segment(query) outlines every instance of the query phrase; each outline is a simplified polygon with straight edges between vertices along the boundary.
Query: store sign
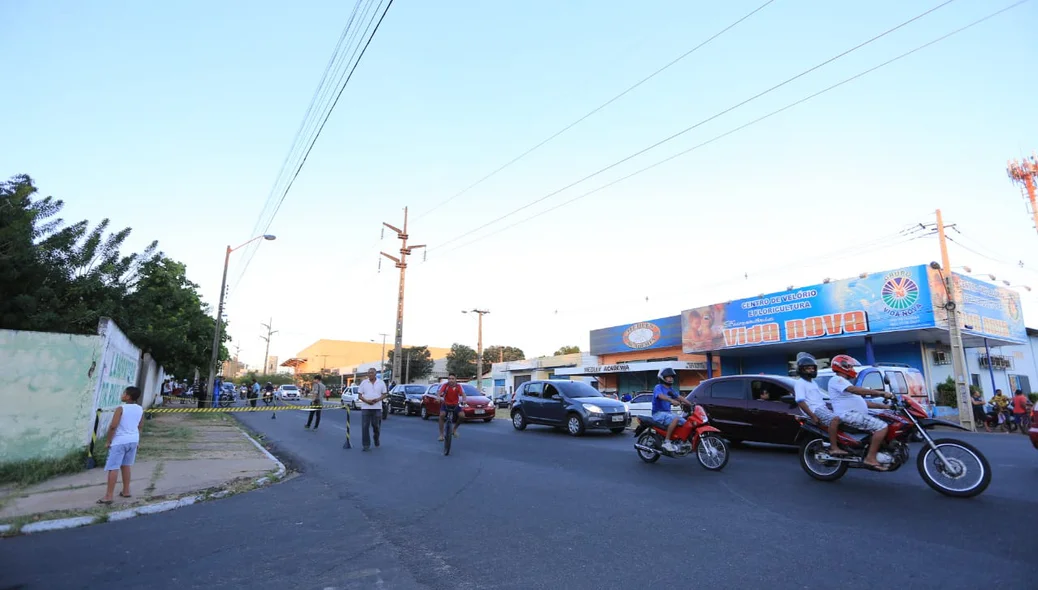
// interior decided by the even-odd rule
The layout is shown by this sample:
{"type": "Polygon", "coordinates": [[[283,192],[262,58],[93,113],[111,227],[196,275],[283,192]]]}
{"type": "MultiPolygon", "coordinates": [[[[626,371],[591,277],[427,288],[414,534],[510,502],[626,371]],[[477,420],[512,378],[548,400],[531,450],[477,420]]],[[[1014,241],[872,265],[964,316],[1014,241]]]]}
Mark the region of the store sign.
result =
{"type": "MultiPolygon", "coordinates": [[[[958,274],[953,274],[954,287],[960,301],[961,318],[964,333],[1026,343],[1027,337],[1021,309],[1020,294],[1011,289],[996,286],[977,279],[958,274]]],[[[942,279],[937,271],[931,270],[930,280],[934,307],[940,309],[946,304],[947,295],[941,283],[942,279]]],[[[946,327],[947,322],[942,312],[940,318],[942,327],[946,327]]]]}
{"type": "Polygon", "coordinates": [[[787,342],[794,342],[861,334],[870,334],[928,328],[936,326],[931,297],[931,287],[925,266],[916,266],[779,293],[687,310],[681,314],[683,352],[688,353],[714,351],[787,342]]]}
{"type": "Polygon", "coordinates": [[[588,366],[584,368],[584,373],[589,374],[611,373],[620,372],[627,372],[631,371],[631,364],[616,364],[614,365],[588,366]]]}
{"type": "Polygon", "coordinates": [[[670,317],[601,329],[592,331],[590,335],[590,353],[594,355],[611,354],[665,348],[675,348],[681,346],[681,316],[672,316],[670,317]]]}

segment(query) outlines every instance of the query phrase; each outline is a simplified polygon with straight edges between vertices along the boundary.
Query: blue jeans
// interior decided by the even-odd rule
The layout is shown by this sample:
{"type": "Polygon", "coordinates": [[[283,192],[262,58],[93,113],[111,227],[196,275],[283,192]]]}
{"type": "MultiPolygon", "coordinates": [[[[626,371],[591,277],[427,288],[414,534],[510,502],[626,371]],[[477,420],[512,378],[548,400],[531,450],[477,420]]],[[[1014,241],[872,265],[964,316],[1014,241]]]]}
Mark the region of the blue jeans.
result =
{"type": "Polygon", "coordinates": [[[382,415],[382,410],[378,409],[361,409],[362,419],[362,445],[364,449],[370,448],[370,442],[371,434],[373,434],[375,446],[379,446],[380,442],[380,430],[382,415]]]}

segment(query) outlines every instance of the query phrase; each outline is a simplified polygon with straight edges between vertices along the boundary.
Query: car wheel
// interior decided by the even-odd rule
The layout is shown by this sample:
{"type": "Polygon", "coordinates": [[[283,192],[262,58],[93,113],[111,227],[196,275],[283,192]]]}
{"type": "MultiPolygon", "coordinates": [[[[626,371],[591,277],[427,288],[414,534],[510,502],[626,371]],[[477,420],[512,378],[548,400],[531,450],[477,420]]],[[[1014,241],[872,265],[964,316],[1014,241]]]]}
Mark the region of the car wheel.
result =
{"type": "Polygon", "coordinates": [[[572,436],[578,437],[583,435],[585,431],[585,426],[583,421],[579,414],[572,413],[567,416],[567,431],[572,436]]]}
{"type": "Polygon", "coordinates": [[[511,418],[514,429],[521,431],[526,429],[527,425],[526,421],[525,416],[521,410],[513,411],[511,418]]]}
{"type": "Polygon", "coordinates": [[[429,418],[429,414],[427,409],[425,405],[423,405],[420,411],[420,415],[423,420],[428,420],[429,418]]]}

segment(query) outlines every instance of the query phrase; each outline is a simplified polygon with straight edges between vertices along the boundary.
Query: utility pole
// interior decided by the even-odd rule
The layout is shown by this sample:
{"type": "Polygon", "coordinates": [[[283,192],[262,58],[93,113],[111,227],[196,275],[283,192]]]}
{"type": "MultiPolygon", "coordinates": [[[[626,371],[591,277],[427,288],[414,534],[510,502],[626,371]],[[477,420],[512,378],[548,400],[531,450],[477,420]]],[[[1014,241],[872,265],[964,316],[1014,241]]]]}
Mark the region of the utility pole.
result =
{"type": "Polygon", "coordinates": [[[1007,174],[1014,183],[1021,185],[1021,191],[1029,203],[1029,208],[1032,215],[1036,230],[1038,230],[1038,198],[1038,155],[1032,155],[1030,159],[1026,158],[1019,161],[1009,160],[1007,167],[1007,174]]]}
{"type": "Polygon", "coordinates": [[[461,313],[473,313],[478,315],[478,329],[477,352],[477,388],[482,394],[482,360],[483,362],[482,353],[482,323],[483,315],[491,313],[487,310],[472,309],[474,310],[464,311],[461,313]]]}
{"type": "Polygon", "coordinates": [[[379,369],[379,374],[384,374],[385,368],[385,356],[386,340],[388,335],[384,333],[380,333],[379,335],[382,336],[382,348],[381,363],[379,369]]]}
{"type": "Polygon", "coordinates": [[[267,329],[267,335],[260,338],[266,340],[266,347],[262,370],[263,374],[267,374],[269,359],[269,348],[272,335],[278,333],[278,331],[272,329],[272,317],[267,324],[262,324],[260,325],[267,329]]]}
{"type": "Polygon", "coordinates": [[[942,273],[948,300],[945,306],[952,355],[953,369],[960,423],[974,431],[976,427],[974,423],[967,378],[969,374],[959,320],[958,299],[950,263],[942,215],[939,208],[936,212],[936,222],[942,258],[943,271],[933,262],[930,267],[942,273]]]}
{"type": "Polygon", "coordinates": [[[407,233],[408,221],[408,210],[405,206],[403,229],[399,229],[383,221],[383,225],[396,233],[401,241],[400,259],[381,251],[381,255],[395,262],[395,266],[400,270],[397,317],[395,336],[395,343],[392,376],[394,380],[399,379],[401,367],[402,335],[405,288],[405,273],[407,266],[407,257],[416,249],[425,248],[425,245],[418,245],[408,246],[407,242],[409,237],[407,233]]]}
{"type": "Polygon", "coordinates": [[[410,350],[406,354],[404,380],[400,383],[409,383],[409,377],[410,355],[410,350]]]}

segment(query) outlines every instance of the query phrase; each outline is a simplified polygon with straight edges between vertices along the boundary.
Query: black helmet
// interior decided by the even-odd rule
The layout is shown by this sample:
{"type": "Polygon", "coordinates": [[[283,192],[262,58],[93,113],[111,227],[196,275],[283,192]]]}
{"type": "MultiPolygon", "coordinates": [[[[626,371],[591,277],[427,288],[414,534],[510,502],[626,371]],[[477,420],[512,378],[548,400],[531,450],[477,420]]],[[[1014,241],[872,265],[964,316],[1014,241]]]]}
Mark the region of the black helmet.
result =
{"type": "Polygon", "coordinates": [[[676,372],[673,368],[667,367],[659,371],[657,377],[658,377],[658,381],[663,382],[666,377],[676,378],[677,376],[676,372]]]}
{"type": "Polygon", "coordinates": [[[817,376],[817,361],[810,353],[802,352],[797,354],[796,365],[797,374],[802,378],[811,379],[817,376]],[[813,372],[808,371],[809,367],[814,368],[813,372]],[[810,376],[804,374],[810,372],[810,376]]]}

